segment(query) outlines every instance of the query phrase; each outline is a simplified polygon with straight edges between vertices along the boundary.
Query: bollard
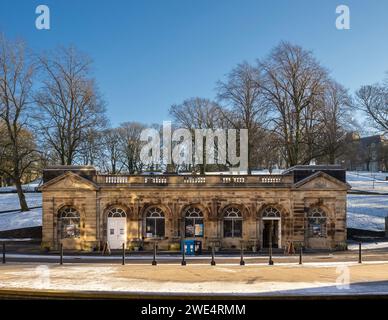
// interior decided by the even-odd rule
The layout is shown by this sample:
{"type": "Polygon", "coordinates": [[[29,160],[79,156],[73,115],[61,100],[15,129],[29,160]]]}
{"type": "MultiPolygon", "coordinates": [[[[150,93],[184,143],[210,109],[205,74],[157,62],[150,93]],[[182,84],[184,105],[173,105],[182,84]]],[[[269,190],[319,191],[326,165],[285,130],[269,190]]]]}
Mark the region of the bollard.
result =
{"type": "Polygon", "coordinates": [[[183,245],[182,255],[182,259],[181,264],[182,266],[186,266],[185,253],[185,246],[183,245]]]}
{"type": "Polygon", "coordinates": [[[60,247],[60,265],[63,265],[63,245],[61,242],[60,247]]]}
{"type": "Polygon", "coordinates": [[[156,243],[155,241],[154,243],[153,258],[152,265],[155,266],[157,265],[156,256],[156,252],[157,248],[156,243]]]}
{"type": "Polygon", "coordinates": [[[272,257],[272,244],[269,249],[269,265],[274,265],[274,263],[272,257]]]}
{"type": "Polygon", "coordinates": [[[122,265],[125,265],[125,243],[123,243],[122,246],[122,265]]]}
{"type": "Polygon", "coordinates": [[[361,265],[362,261],[362,246],[360,241],[359,246],[359,256],[358,263],[360,263],[361,265]]]}
{"type": "Polygon", "coordinates": [[[272,246],[273,246],[272,242],[273,238],[272,240],[273,234],[273,221],[271,220],[270,230],[269,245],[269,265],[273,265],[274,263],[272,259],[272,246]]]}
{"type": "Polygon", "coordinates": [[[301,245],[300,249],[299,258],[299,265],[302,265],[302,258],[303,252],[303,248],[301,245]]]}
{"type": "Polygon", "coordinates": [[[216,265],[215,258],[214,243],[212,246],[212,255],[211,266],[215,266],[216,265]]]}
{"type": "Polygon", "coordinates": [[[243,249],[243,244],[241,244],[241,251],[240,264],[241,266],[245,265],[245,262],[243,257],[244,247],[243,249]]]}
{"type": "Polygon", "coordinates": [[[6,246],[4,241],[2,244],[2,263],[5,264],[6,262],[6,252],[5,254],[6,250],[6,246]]]}

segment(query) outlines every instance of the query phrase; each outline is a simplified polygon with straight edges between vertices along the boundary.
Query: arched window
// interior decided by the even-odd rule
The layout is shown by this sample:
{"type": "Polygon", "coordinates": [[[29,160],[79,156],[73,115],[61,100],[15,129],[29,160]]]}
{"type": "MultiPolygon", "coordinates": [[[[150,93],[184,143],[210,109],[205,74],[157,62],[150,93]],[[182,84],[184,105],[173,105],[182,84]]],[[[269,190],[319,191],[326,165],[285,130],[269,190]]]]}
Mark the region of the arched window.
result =
{"type": "Polygon", "coordinates": [[[146,214],[146,237],[164,237],[165,235],[165,216],[162,210],[158,207],[151,207],[147,209],[146,214]]]}
{"type": "Polygon", "coordinates": [[[326,214],[323,209],[318,207],[311,208],[308,214],[308,233],[309,237],[326,237],[326,225],[327,219],[326,214]]]}
{"type": "Polygon", "coordinates": [[[266,207],[263,212],[262,217],[265,218],[279,218],[281,217],[281,213],[280,212],[277,208],[273,207],[266,207]]]}
{"type": "Polygon", "coordinates": [[[234,207],[228,207],[224,214],[224,221],[223,225],[224,233],[224,237],[232,237],[241,238],[242,236],[242,221],[243,221],[241,212],[238,208],[234,207]]]}
{"type": "Polygon", "coordinates": [[[203,237],[203,229],[204,224],[203,215],[202,211],[198,208],[194,207],[190,207],[186,210],[185,215],[185,237],[203,237]]]}
{"type": "Polygon", "coordinates": [[[118,218],[122,217],[122,218],[126,217],[126,213],[123,209],[119,208],[115,208],[117,207],[110,209],[108,212],[108,217],[118,217],[118,218]]]}
{"type": "Polygon", "coordinates": [[[59,225],[61,237],[63,239],[75,238],[79,238],[80,236],[80,215],[78,211],[74,208],[72,207],[63,207],[59,212],[58,218],[59,220],[59,225]]]}

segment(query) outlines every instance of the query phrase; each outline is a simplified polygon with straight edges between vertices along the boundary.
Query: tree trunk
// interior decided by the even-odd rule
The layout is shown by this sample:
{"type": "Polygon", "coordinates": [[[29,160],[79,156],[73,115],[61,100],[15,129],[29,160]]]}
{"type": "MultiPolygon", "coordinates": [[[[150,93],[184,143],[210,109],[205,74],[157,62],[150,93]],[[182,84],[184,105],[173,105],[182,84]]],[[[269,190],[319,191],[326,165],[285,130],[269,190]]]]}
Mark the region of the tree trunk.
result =
{"type": "Polygon", "coordinates": [[[27,211],[29,211],[29,208],[26,201],[25,196],[23,192],[21,183],[20,179],[15,179],[15,184],[19,200],[20,206],[22,212],[27,211]]]}

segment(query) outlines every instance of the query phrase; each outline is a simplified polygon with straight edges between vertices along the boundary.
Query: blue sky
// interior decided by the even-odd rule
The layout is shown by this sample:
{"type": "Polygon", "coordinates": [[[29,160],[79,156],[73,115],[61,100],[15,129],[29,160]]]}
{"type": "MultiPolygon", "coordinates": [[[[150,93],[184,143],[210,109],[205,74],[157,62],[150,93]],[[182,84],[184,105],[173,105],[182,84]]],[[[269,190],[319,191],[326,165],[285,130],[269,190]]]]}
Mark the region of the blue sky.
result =
{"type": "Polygon", "coordinates": [[[94,74],[107,103],[108,115],[113,125],[126,121],[135,121],[159,123],[168,119],[168,109],[171,104],[178,103],[189,97],[199,96],[211,99],[215,97],[215,84],[238,63],[244,61],[252,62],[264,56],[282,40],[293,42],[313,51],[318,60],[332,72],[332,76],[353,92],[361,85],[381,81],[388,70],[388,0],[364,0],[344,1],[322,0],[166,0],[113,0],[109,1],[87,0],[1,0],[0,11],[0,31],[12,38],[24,38],[34,50],[50,49],[60,45],[74,45],[94,59],[94,74]],[[35,25],[35,7],[40,4],[48,5],[51,12],[51,30],[36,30],[35,25]],[[351,15],[351,30],[340,31],[335,28],[336,6],[342,4],[349,5],[351,15]]]}

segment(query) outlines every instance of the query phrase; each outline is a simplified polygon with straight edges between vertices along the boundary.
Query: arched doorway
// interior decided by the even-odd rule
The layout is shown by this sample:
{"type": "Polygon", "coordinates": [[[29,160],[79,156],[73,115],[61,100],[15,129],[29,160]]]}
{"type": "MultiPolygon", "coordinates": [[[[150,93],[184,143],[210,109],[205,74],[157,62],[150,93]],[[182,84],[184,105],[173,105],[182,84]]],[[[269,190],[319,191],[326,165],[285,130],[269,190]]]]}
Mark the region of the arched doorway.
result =
{"type": "Polygon", "coordinates": [[[122,248],[123,243],[126,244],[127,234],[127,215],[124,210],[120,208],[115,207],[108,210],[107,221],[107,238],[109,245],[110,249],[118,249],[122,248]]]}
{"type": "Polygon", "coordinates": [[[269,206],[264,209],[262,213],[262,248],[268,248],[271,246],[274,248],[281,248],[281,214],[279,210],[275,207],[269,206]]]}

